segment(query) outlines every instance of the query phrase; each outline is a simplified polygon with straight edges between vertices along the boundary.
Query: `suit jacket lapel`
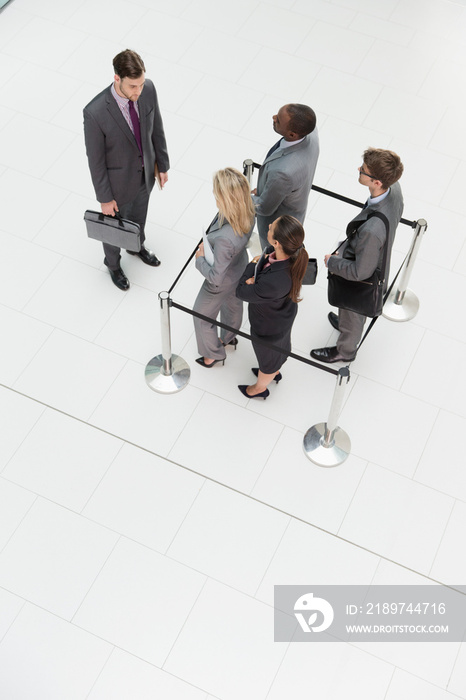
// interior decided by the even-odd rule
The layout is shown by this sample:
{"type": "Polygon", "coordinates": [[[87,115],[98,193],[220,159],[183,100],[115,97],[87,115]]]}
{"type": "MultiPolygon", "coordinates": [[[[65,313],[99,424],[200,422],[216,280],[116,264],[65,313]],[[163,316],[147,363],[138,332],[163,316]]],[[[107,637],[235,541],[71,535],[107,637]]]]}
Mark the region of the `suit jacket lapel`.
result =
{"type": "Polygon", "coordinates": [[[138,103],[139,117],[140,123],[141,141],[144,152],[144,146],[145,134],[147,133],[146,106],[144,89],[139,98],[138,103]]]}
{"type": "Polygon", "coordinates": [[[269,157],[265,159],[264,163],[268,163],[275,159],[285,156],[298,150],[304,146],[309,138],[307,135],[302,141],[295,145],[284,148],[279,148],[272,153],[269,157]]]}
{"type": "Polygon", "coordinates": [[[109,88],[107,96],[107,107],[112,117],[117,125],[130,142],[139,151],[138,145],[134,136],[120,109],[109,88]]]}
{"type": "Polygon", "coordinates": [[[206,231],[206,235],[207,234],[220,229],[218,218],[219,217],[218,212],[208,227],[206,231]]]}

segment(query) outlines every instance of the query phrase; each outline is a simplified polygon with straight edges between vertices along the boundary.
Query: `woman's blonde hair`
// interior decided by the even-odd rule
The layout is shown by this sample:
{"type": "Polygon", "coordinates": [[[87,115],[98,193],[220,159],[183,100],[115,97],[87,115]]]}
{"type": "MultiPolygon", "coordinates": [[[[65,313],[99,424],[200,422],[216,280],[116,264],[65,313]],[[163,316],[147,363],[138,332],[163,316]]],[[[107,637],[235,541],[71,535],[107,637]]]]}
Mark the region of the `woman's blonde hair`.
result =
{"type": "Polygon", "coordinates": [[[244,175],[237,170],[229,167],[216,172],[213,177],[213,191],[219,211],[219,221],[221,226],[225,220],[231,225],[235,234],[241,236],[249,232],[253,225],[255,215],[255,211],[250,192],[250,186],[248,181],[244,175]]]}

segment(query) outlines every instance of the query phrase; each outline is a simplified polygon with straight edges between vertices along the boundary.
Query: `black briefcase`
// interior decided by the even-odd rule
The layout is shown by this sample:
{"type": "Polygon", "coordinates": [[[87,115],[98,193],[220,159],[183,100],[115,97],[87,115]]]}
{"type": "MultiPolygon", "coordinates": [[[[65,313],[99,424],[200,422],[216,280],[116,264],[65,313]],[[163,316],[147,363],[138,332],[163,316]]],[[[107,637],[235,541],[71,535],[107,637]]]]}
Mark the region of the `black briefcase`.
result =
{"type": "Polygon", "coordinates": [[[315,285],[317,277],[318,269],[317,259],[313,258],[309,258],[309,259],[306,271],[302,281],[302,285],[315,285]]]}
{"type": "Polygon", "coordinates": [[[114,216],[105,215],[101,212],[86,210],[84,216],[88,237],[108,244],[134,252],[139,252],[141,249],[141,234],[139,224],[122,218],[117,214],[114,216]]]}

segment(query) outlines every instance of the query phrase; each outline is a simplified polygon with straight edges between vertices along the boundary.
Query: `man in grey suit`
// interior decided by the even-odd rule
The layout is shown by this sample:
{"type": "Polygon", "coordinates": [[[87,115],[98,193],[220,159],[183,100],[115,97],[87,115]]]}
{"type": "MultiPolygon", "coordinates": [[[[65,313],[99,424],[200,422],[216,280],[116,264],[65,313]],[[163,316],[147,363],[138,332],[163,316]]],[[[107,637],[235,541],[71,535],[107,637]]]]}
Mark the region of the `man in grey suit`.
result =
{"type": "MultiPolygon", "coordinates": [[[[145,239],[144,227],[146,219],[150,193],[158,176],[160,187],[164,186],[168,178],[169,161],[164,131],[155,88],[151,81],[145,79],[145,67],[140,55],[128,49],[118,54],[113,60],[114,82],[90,102],[84,109],[84,131],[87,155],[94,188],[103,213],[112,216],[118,212],[122,217],[136,222],[141,226],[141,244],[145,239]]],[[[105,255],[104,263],[108,267],[113,283],[125,292],[130,286],[127,278],[120,266],[120,248],[103,243],[105,255]]],[[[130,254],[137,255],[144,263],[156,267],[161,263],[154,254],[142,245],[140,252],[130,254]]]]}
{"type": "Polygon", "coordinates": [[[262,249],[268,245],[267,237],[269,225],[279,216],[289,214],[303,223],[319,154],[319,141],[316,126],[316,115],[309,106],[298,104],[287,104],[279,109],[278,113],[273,116],[273,130],[282,137],[269,151],[259,171],[257,188],[251,192],[256,209],[258,230],[262,249]]]}
{"type": "MultiPolygon", "coordinates": [[[[365,280],[373,274],[377,267],[381,268],[385,245],[388,246],[386,263],[385,280],[388,280],[391,252],[397,226],[402,216],[403,208],[402,192],[398,181],[403,172],[403,165],[398,155],[390,150],[369,148],[363,153],[363,165],[359,167],[359,182],[368,187],[370,196],[361,212],[349,223],[347,231],[349,237],[336,254],[327,254],[324,259],[325,264],[330,272],[351,281],[365,280]],[[370,214],[374,212],[382,213],[387,219],[389,226],[387,241],[386,227],[382,219],[370,214]]],[[[361,338],[366,317],[350,310],[340,309],[338,316],[331,311],[328,315],[331,325],[340,332],[336,346],[315,349],[310,352],[312,358],[328,363],[352,361],[356,355],[358,343],[361,338]]]]}

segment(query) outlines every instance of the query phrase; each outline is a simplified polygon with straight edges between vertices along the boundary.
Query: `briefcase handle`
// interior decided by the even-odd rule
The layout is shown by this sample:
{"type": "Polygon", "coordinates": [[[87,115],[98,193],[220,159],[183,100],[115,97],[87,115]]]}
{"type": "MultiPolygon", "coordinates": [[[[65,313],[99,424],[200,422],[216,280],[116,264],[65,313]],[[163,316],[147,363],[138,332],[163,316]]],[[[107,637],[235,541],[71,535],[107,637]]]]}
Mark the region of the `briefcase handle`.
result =
{"type": "Polygon", "coordinates": [[[102,213],[100,211],[98,215],[99,221],[104,222],[106,217],[109,217],[117,219],[119,221],[119,225],[123,228],[124,228],[124,221],[119,212],[116,212],[113,216],[111,215],[105,215],[102,213]]]}

